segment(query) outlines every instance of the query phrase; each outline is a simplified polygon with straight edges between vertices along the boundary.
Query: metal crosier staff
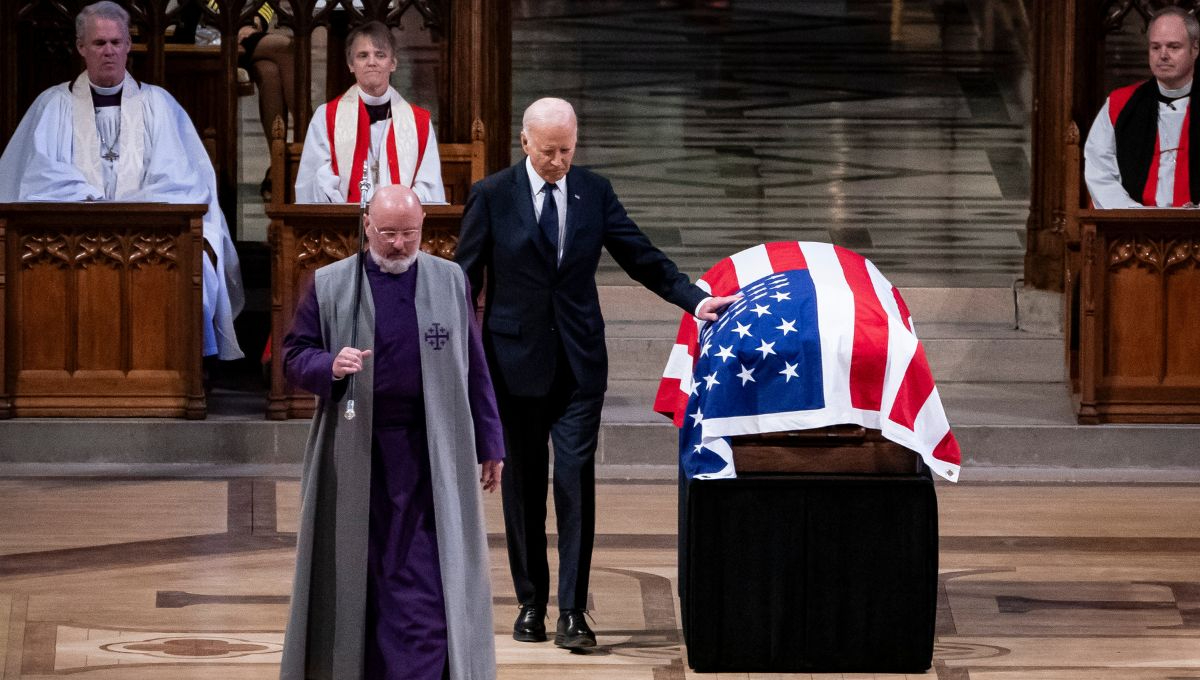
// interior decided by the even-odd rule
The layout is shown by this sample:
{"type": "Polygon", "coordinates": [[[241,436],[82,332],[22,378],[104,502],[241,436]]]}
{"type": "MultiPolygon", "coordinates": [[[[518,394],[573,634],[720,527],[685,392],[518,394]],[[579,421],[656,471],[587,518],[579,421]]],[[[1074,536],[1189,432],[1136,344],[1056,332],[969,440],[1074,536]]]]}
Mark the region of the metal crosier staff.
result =
{"type": "MultiPolygon", "coordinates": [[[[362,177],[359,184],[360,194],[360,209],[358,223],[358,242],[357,259],[354,283],[354,302],[352,312],[351,335],[350,346],[357,349],[358,321],[361,302],[363,270],[365,265],[365,218],[367,211],[367,198],[371,185],[369,174],[368,160],[364,160],[362,177]]],[[[348,377],[347,393],[349,397],[346,403],[344,418],[351,421],[355,416],[355,401],[354,397],[355,381],[356,373],[351,373],[348,377]]]]}

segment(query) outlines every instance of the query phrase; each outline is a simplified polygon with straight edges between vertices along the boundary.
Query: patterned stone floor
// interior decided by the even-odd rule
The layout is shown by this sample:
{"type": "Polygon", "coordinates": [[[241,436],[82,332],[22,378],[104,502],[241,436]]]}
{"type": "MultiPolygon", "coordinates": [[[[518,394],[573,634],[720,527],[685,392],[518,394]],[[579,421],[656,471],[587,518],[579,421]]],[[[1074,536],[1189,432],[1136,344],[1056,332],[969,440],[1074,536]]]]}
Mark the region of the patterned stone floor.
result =
{"type": "MultiPolygon", "coordinates": [[[[854,2],[768,0],[523,0],[514,3],[513,67],[514,159],[521,158],[518,139],[520,113],[537,96],[558,95],[575,103],[581,126],[577,161],[608,176],[634,219],[687,272],[696,276],[724,256],[764,241],[797,239],[833,242],[865,253],[899,286],[1009,286],[1021,273],[1030,178],[1028,155],[1029,82],[1027,20],[1022,0],[862,0],[854,2]]],[[[256,192],[267,163],[253,96],[242,100],[242,239],[265,239],[265,220],[256,192]]],[[[432,72],[433,53],[415,28],[395,85],[427,106],[434,99],[421,74],[432,72]]],[[[603,264],[601,283],[628,283],[614,263],[603,264]]],[[[325,71],[321,35],[313,45],[316,82],[325,71]]]]}
{"type": "MultiPolygon", "coordinates": [[[[67,676],[98,680],[265,679],[276,677],[291,578],[298,485],[294,480],[256,479],[154,480],[148,479],[0,479],[0,679],[39,680],[67,676]]],[[[1193,485],[962,484],[938,486],[940,521],[940,580],[934,666],[925,676],[948,680],[1177,680],[1200,677],[1200,487],[1193,485]]],[[[672,483],[601,483],[598,488],[598,529],[592,600],[600,646],[592,655],[572,655],[545,644],[514,643],[506,632],[516,611],[507,575],[498,496],[487,500],[499,674],[502,680],[569,678],[675,680],[701,676],[721,679],[902,678],[885,674],[695,674],[687,668],[676,599],[675,491],[672,483]]]]}

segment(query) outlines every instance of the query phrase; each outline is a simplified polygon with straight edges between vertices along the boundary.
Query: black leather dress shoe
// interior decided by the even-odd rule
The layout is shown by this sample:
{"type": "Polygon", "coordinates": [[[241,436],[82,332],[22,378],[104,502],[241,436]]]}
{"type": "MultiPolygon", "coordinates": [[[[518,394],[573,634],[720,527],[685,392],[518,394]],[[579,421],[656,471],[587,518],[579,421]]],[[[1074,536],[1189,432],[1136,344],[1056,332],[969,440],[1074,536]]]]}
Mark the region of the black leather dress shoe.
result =
{"type": "Polygon", "coordinates": [[[596,647],[596,636],[586,622],[584,610],[577,609],[561,610],[556,629],[555,644],[560,647],[573,650],[578,650],[596,647]]]}
{"type": "Polygon", "coordinates": [[[546,609],[544,605],[528,605],[521,605],[520,612],[514,624],[513,633],[514,640],[525,642],[541,642],[547,639],[544,620],[546,615],[546,609]]]}

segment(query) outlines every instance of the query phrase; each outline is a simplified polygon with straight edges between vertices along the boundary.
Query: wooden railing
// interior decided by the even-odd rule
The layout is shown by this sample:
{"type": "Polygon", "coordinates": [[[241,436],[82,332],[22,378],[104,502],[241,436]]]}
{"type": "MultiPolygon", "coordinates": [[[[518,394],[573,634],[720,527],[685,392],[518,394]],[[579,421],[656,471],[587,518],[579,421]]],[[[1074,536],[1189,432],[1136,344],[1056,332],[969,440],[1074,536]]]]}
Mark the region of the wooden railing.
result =
{"type": "Polygon", "coordinates": [[[1078,207],[1089,203],[1082,180],[1081,141],[1077,127],[1069,125],[1064,145],[1066,207],[1054,223],[1065,241],[1064,330],[1066,355],[1078,421],[1085,424],[1120,422],[1139,423],[1200,423],[1200,307],[1195,303],[1200,297],[1200,209],[1138,209],[1102,210],[1078,207]]]}

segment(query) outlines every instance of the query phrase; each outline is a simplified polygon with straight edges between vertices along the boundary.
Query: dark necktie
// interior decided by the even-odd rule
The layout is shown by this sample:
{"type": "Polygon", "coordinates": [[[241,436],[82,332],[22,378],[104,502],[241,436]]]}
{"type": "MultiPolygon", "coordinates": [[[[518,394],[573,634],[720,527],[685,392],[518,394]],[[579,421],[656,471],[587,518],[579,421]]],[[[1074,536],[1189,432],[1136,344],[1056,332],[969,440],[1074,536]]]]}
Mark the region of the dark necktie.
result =
{"type": "Polygon", "coordinates": [[[559,222],[556,202],[554,196],[555,184],[546,182],[541,191],[544,196],[538,223],[541,230],[554,249],[556,263],[557,263],[558,251],[559,222]]]}

